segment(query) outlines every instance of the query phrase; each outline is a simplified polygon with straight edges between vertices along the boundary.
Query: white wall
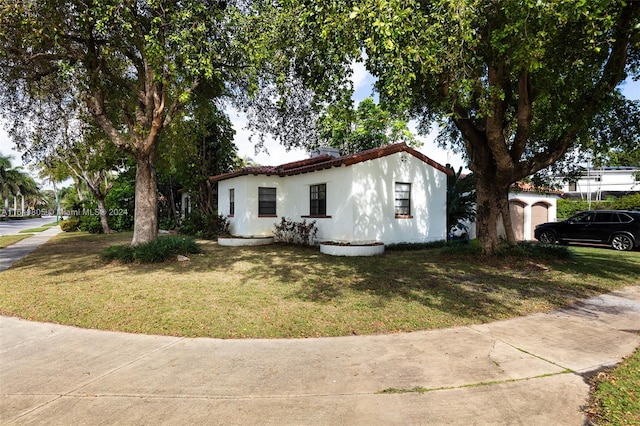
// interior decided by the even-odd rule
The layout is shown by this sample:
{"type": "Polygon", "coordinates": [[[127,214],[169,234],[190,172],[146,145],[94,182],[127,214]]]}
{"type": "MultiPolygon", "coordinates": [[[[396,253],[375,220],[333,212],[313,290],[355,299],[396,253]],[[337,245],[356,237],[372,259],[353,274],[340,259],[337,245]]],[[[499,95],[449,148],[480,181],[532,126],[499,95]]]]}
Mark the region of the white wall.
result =
{"type": "Polygon", "coordinates": [[[569,183],[563,183],[562,191],[570,193],[579,193],[586,194],[588,193],[597,194],[604,191],[622,192],[627,191],[640,191],[640,181],[636,180],[635,174],[640,172],[640,169],[591,169],[585,172],[576,183],[576,191],[570,190],[569,183]]]}
{"type": "Polygon", "coordinates": [[[219,213],[225,217],[229,216],[229,189],[234,188],[235,215],[229,218],[231,234],[239,236],[268,236],[273,234],[273,224],[278,221],[278,217],[284,215],[283,201],[285,196],[283,188],[283,178],[275,176],[257,176],[249,175],[221,181],[218,184],[219,213]],[[276,217],[258,217],[258,187],[275,187],[277,196],[276,217]]]}
{"type": "Polygon", "coordinates": [[[309,222],[315,220],[318,231],[317,237],[319,241],[328,240],[343,240],[348,241],[353,240],[353,197],[352,191],[353,167],[341,166],[298,175],[286,177],[286,194],[283,212],[279,217],[286,216],[288,220],[299,221],[305,220],[309,222]],[[326,184],[326,218],[308,218],[310,211],[310,185],[326,184]]]}
{"type": "Polygon", "coordinates": [[[354,173],[354,186],[353,190],[354,210],[354,240],[373,240],[388,243],[411,242],[426,242],[446,239],[446,174],[426,164],[410,154],[401,152],[377,159],[364,162],[353,165],[354,173]],[[395,186],[396,182],[411,183],[411,218],[395,218],[395,186]]]}

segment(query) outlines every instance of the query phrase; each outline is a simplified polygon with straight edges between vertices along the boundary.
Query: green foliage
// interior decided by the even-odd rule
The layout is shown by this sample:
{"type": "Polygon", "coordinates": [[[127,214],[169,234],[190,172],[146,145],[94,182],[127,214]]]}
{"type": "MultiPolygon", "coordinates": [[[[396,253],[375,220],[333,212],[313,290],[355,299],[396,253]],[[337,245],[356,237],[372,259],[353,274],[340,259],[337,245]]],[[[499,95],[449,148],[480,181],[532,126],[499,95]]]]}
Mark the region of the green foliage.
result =
{"type": "MultiPolygon", "coordinates": [[[[459,170],[452,175],[447,175],[447,232],[460,223],[466,221],[474,221],[476,216],[476,192],[474,175],[472,174],[462,177],[462,166],[459,170]]],[[[453,171],[449,165],[447,166],[453,171]]]]}
{"type": "Polygon", "coordinates": [[[561,199],[557,201],[557,216],[558,220],[563,220],[579,212],[589,210],[607,209],[618,210],[633,210],[640,211],[640,194],[633,194],[622,197],[609,199],[602,201],[591,201],[591,202],[580,200],[567,200],[561,199]]]}
{"type": "Polygon", "coordinates": [[[100,256],[103,260],[108,261],[117,261],[121,263],[131,263],[135,260],[134,247],[127,245],[112,245],[107,247],[100,252],[100,256]]]}
{"type": "Polygon", "coordinates": [[[94,234],[99,234],[103,232],[102,225],[99,216],[93,215],[84,215],[80,217],[79,230],[87,232],[94,234]]]}
{"type": "MultiPolygon", "coordinates": [[[[11,163],[11,157],[0,155],[0,199],[6,199],[15,196],[19,194],[25,197],[26,202],[35,209],[39,205],[43,205],[47,201],[43,201],[43,197],[38,186],[31,176],[23,171],[21,167],[13,167],[11,163]]],[[[14,215],[18,216],[18,212],[14,212],[14,215]]],[[[1,208],[0,209],[4,208],[4,204],[1,208]]],[[[4,213],[8,215],[9,212],[4,213]]]]}
{"type": "Polygon", "coordinates": [[[640,424],[640,348],[613,369],[597,375],[595,390],[592,394],[592,403],[589,412],[592,423],[606,425],[635,425],[640,424]]]}
{"type": "Polygon", "coordinates": [[[160,160],[158,166],[158,182],[159,192],[163,195],[159,213],[162,229],[175,229],[180,220],[176,205],[179,198],[178,189],[190,194],[192,211],[196,210],[205,215],[212,215],[216,210],[216,202],[214,194],[214,185],[209,182],[209,177],[230,171],[237,167],[240,163],[237,153],[237,148],[233,142],[235,132],[228,116],[215,104],[206,97],[207,93],[202,89],[196,91],[193,103],[187,107],[188,115],[177,123],[160,142],[160,160]]]}
{"type": "Polygon", "coordinates": [[[177,236],[164,236],[153,241],[135,246],[125,245],[113,245],[108,247],[101,251],[100,255],[103,260],[108,261],[118,261],[122,263],[130,263],[134,262],[145,263],[161,263],[180,255],[196,254],[201,252],[201,249],[193,239],[177,236]]]}
{"type": "Polygon", "coordinates": [[[180,230],[179,230],[181,234],[195,236],[199,238],[210,239],[214,239],[220,236],[225,236],[230,235],[228,219],[223,216],[217,214],[217,212],[213,214],[204,214],[196,210],[192,212],[183,219],[180,230]]]}
{"type": "Polygon", "coordinates": [[[135,198],[135,179],[133,176],[136,170],[132,168],[121,174],[115,179],[112,189],[105,198],[107,209],[113,209],[118,213],[123,213],[108,215],[109,225],[112,230],[119,231],[129,231],[133,230],[134,222],[135,198]]]}
{"type": "Polygon", "coordinates": [[[317,227],[315,226],[316,222],[315,220],[308,223],[304,220],[301,222],[297,222],[288,220],[284,217],[282,217],[280,223],[274,224],[274,241],[291,244],[306,245],[312,245],[316,244],[317,227]]]}
{"type": "Polygon", "coordinates": [[[72,232],[79,231],[80,229],[80,220],[76,218],[71,218],[60,222],[60,229],[65,232],[72,232]]]}
{"type": "MultiPolygon", "coordinates": [[[[362,51],[366,67],[375,78],[381,103],[418,120],[420,131],[427,132],[437,119],[445,130],[443,141],[464,150],[476,177],[478,191],[477,228],[484,252],[492,252],[500,244],[495,213],[508,214],[508,190],[512,184],[545,168],[561,159],[568,151],[591,138],[599,123],[597,117],[612,116],[608,113],[619,106],[632,113],[630,104],[615,105],[616,88],[628,75],[639,76],[640,64],[636,47],[639,36],[640,2],[570,2],[501,1],[493,2],[435,0],[426,2],[414,0],[338,0],[330,2],[283,2],[297,16],[301,35],[309,34],[310,45],[342,54],[346,65],[362,51]]],[[[341,77],[341,68],[317,67],[327,75],[336,68],[335,76],[341,77]]],[[[325,85],[315,85],[315,74],[310,72],[310,84],[322,90],[325,85]]],[[[306,57],[312,56],[307,49],[300,49],[306,57]]],[[[302,63],[315,62],[300,57],[302,63]]]]}
{"type": "Polygon", "coordinates": [[[335,104],[328,106],[326,110],[318,119],[319,143],[340,149],[343,155],[351,154],[394,143],[403,142],[415,146],[420,145],[408,128],[406,120],[399,119],[375,103],[373,99],[369,97],[361,101],[355,110],[352,105],[335,104]]]}
{"type": "MultiPolygon", "coordinates": [[[[517,244],[507,244],[503,242],[498,249],[491,253],[489,257],[504,260],[538,260],[542,261],[563,260],[568,260],[572,258],[572,253],[568,247],[560,245],[547,245],[534,242],[521,242],[517,244]]],[[[470,244],[459,242],[448,242],[440,251],[441,254],[450,257],[463,256],[478,257],[483,255],[481,247],[477,240],[473,240],[470,244]]]]}
{"type": "Polygon", "coordinates": [[[453,242],[449,242],[440,250],[440,254],[454,258],[460,256],[469,256],[476,257],[482,255],[482,250],[479,244],[477,244],[477,240],[473,240],[469,244],[462,242],[455,241],[453,242]]]}
{"type": "Polygon", "coordinates": [[[612,208],[618,210],[631,210],[640,211],[640,193],[631,195],[625,196],[615,200],[611,204],[612,208]]]}
{"type": "Polygon", "coordinates": [[[448,245],[444,239],[439,241],[435,241],[423,243],[398,243],[385,245],[385,250],[398,251],[409,251],[429,249],[438,248],[442,248],[448,245]]]}
{"type": "Polygon", "coordinates": [[[251,86],[252,59],[241,39],[241,33],[246,30],[250,39],[261,29],[243,25],[247,17],[249,5],[220,1],[115,1],[85,2],[81,0],[43,0],[22,5],[10,2],[0,8],[0,44],[3,48],[0,57],[0,95],[4,116],[10,124],[10,135],[26,152],[34,141],[64,138],[67,121],[97,125],[117,149],[134,157],[139,167],[136,176],[140,205],[130,213],[145,216],[134,222],[133,242],[140,243],[154,238],[157,224],[156,169],[159,140],[173,125],[194,116],[187,108],[202,91],[202,97],[214,105],[223,96],[242,91],[251,86]]]}
{"type": "Polygon", "coordinates": [[[521,242],[515,245],[505,245],[501,247],[492,254],[496,257],[506,259],[510,258],[538,260],[568,260],[572,258],[572,253],[567,246],[559,245],[550,245],[533,242],[521,242]]]}

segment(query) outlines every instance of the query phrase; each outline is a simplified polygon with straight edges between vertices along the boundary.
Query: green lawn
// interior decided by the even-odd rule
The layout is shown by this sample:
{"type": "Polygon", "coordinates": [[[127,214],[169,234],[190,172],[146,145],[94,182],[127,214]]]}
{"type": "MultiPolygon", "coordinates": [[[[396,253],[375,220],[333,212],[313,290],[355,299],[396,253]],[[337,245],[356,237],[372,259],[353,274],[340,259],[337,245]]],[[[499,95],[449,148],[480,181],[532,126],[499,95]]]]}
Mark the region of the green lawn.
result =
{"type": "Polygon", "coordinates": [[[485,322],[549,310],[583,298],[640,282],[640,252],[622,253],[602,249],[572,248],[576,254],[573,261],[543,263],[511,259],[487,261],[459,255],[442,255],[438,249],[411,251],[389,251],[381,258],[338,258],[320,254],[318,249],[276,245],[248,248],[219,246],[213,242],[202,241],[204,255],[192,255],[190,262],[138,265],[105,264],[97,253],[107,245],[129,242],[130,234],[100,235],[70,233],[60,235],[3,274],[0,290],[0,313],[32,319],[92,328],[156,334],[229,338],[331,336],[409,331],[485,322]]]}
{"type": "MultiPolygon", "coordinates": [[[[90,328],[152,334],[227,338],[258,337],[262,338],[328,336],[401,332],[486,322],[550,310],[574,301],[630,285],[640,285],[640,252],[620,252],[599,248],[571,247],[574,257],[569,261],[483,258],[461,254],[443,254],[439,248],[409,251],[387,251],[383,257],[363,258],[338,258],[320,254],[318,249],[276,245],[256,247],[221,247],[210,241],[200,241],[205,254],[190,256],[190,261],[158,264],[132,264],[104,263],[97,254],[106,246],[130,242],[131,234],[93,235],[82,233],[62,233],[2,274],[0,282],[0,314],[90,328]]],[[[640,351],[610,375],[612,386],[604,385],[592,417],[615,424],[638,424],[638,401],[640,390],[640,351]]]]}
{"type": "Polygon", "coordinates": [[[21,235],[12,235],[0,236],[0,249],[4,248],[19,241],[29,237],[33,235],[32,234],[26,235],[27,234],[23,234],[21,235]]]}
{"type": "Polygon", "coordinates": [[[615,425],[640,425],[640,348],[635,353],[627,358],[613,370],[608,372],[601,372],[596,378],[595,389],[592,393],[592,399],[589,409],[589,417],[598,424],[615,425]]]}
{"type": "Polygon", "coordinates": [[[45,231],[49,229],[49,227],[35,227],[37,228],[33,228],[25,229],[18,232],[20,233],[36,233],[45,231]]]}

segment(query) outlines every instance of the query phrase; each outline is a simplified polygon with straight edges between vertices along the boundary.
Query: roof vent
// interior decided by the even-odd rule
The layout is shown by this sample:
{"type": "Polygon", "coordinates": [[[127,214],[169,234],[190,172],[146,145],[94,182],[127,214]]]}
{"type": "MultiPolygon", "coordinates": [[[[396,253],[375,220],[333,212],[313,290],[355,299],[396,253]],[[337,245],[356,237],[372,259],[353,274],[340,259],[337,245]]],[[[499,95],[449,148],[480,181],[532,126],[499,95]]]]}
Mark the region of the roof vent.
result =
{"type": "Polygon", "coordinates": [[[312,152],[312,158],[315,157],[323,156],[327,155],[335,158],[340,157],[340,150],[337,148],[325,146],[320,146],[316,151],[312,152]]]}

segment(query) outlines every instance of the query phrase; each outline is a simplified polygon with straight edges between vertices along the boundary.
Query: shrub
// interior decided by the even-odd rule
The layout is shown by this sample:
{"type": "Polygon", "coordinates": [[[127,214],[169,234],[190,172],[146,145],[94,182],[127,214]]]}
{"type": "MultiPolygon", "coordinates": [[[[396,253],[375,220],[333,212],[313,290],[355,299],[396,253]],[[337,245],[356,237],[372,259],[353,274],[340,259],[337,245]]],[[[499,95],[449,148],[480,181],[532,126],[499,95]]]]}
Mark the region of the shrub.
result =
{"type": "Polygon", "coordinates": [[[80,228],[80,220],[75,218],[71,218],[60,222],[60,229],[65,232],[74,232],[79,230],[80,228]]]}
{"type": "Polygon", "coordinates": [[[402,243],[390,244],[385,247],[389,250],[402,251],[408,251],[428,249],[439,248],[445,247],[448,243],[444,240],[439,240],[437,241],[428,242],[422,243],[402,243]]]}
{"type": "Polygon", "coordinates": [[[226,218],[216,213],[209,215],[203,214],[197,211],[194,211],[185,217],[181,224],[180,233],[206,239],[214,239],[220,236],[230,235],[229,222],[226,218]]]}
{"type": "Polygon", "coordinates": [[[619,210],[633,210],[640,211],[640,193],[631,195],[619,198],[612,203],[612,208],[619,210]]]}
{"type": "Polygon", "coordinates": [[[124,263],[138,262],[143,263],[160,263],[180,255],[184,255],[200,253],[201,249],[193,239],[177,236],[164,236],[148,243],[142,244],[136,246],[120,245],[113,245],[108,247],[101,251],[100,255],[103,260],[107,261],[111,261],[115,260],[124,263]]]}
{"type": "Polygon", "coordinates": [[[589,205],[589,202],[580,200],[558,200],[557,205],[557,216],[559,220],[567,218],[581,211],[603,209],[626,210],[640,210],[640,194],[634,194],[618,198],[610,198],[604,201],[592,201],[589,205]]]}
{"type": "Polygon", "coordinates": [[[314,245],[316,242],[317,229],[315,220],[308,223],[304,220],[301,222],[290,221],[283,217],[282,217],[281,222],[274,224],[275,229],[274,234],[274,241],[302,245],[314,245]]]}
{"type": "Polygon", "coordinates": [[[108,261],[118,261],[122,263],[130,263],[135,260],[134,253],[134,247],[127,245],[112,245],[100,251],[100,256],[103,260],[108,261]]]}
{"type": "Polygon", "coordinates": [[[534,259],[551,260],[555,259],[560,260],[566,260],[572,258],[572,253],[567,246],[560,245],[544,244],[533,242],[521,242],[515,245],[506,245],[498,249],[494,254],[496,256],[502,258],[516,257],[522,259],[534,259]]]}
{"type": "Polygon", "coordinates": [[[79,228],[81,231],[85,231],[94,234],[99,234],[103,232],[102,225],[99,216],[91,215],[80,216],[80,221],[79,228]]]}

